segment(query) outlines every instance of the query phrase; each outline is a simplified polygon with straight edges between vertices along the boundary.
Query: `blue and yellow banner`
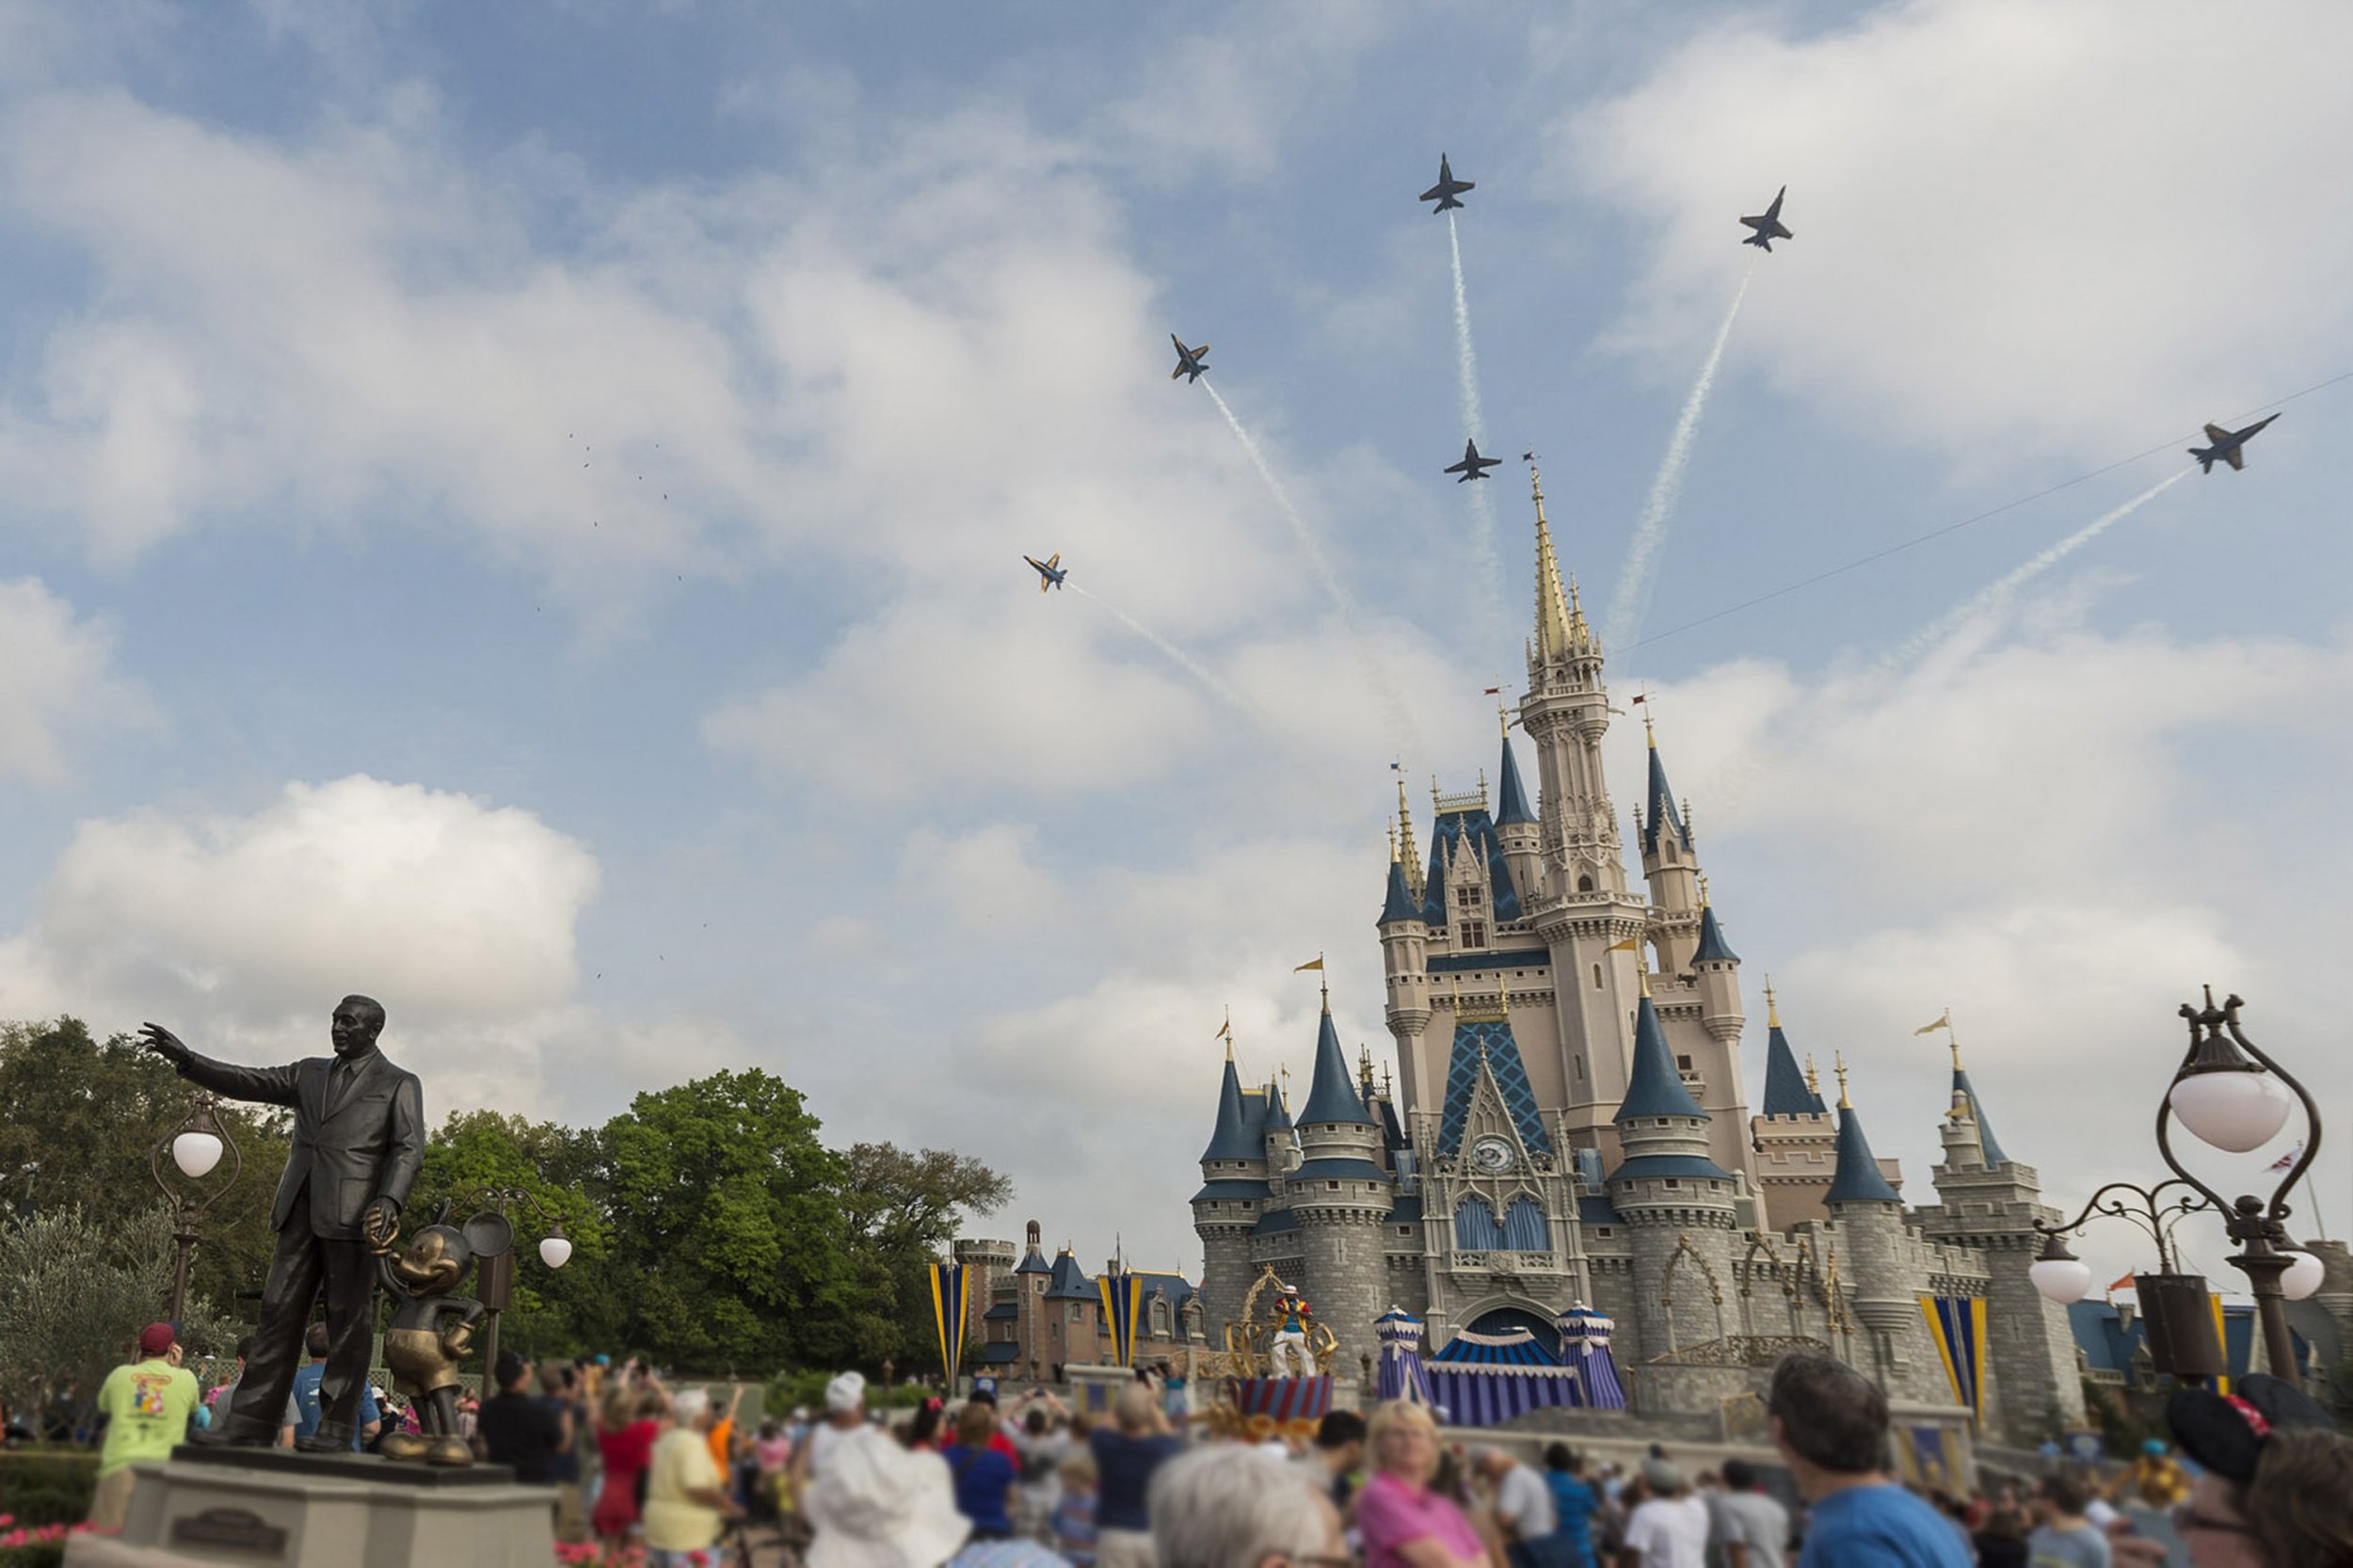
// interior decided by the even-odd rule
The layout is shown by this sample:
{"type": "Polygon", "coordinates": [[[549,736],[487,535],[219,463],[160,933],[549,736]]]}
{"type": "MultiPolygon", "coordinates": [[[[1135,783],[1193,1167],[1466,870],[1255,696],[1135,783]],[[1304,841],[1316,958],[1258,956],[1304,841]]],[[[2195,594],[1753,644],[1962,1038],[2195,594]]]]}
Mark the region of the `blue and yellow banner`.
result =
{"type": "Polygon", "coordinates": [[[2227,1369],[2231,1364],[2230,1342],[2227,1331],[2223,1300],[2220,1294],[2209,1292],[2209,1300],[2217,1343],[2221,1348],[2225,1373],[2217,1377],[2214,1382],[2214,1392],[2227,1397],[2232,1392],[2233,1380],[2228,1375],[2227,1369]]]}
{"type": "Polygon", "coordinates": [[[969,1278],[963,1265],[951,1262],[929,1264],[931,1289],[944,1374],[952,1390],[958,1374],[968,1314],[969,1278]]]}
{"type": "Polygon", "coordinates": [[[1984,1384],[1987,1303],[1982,1297],[1936,1297],[1922,1295],[1918,1299],[1932,1341],[1938,1352],[1957,1403],[1969,1410],[1973,1422],[1978,1417],[1984,1384]]]}
{"type": "Polygon", "coordinates": [[[1105,1323],[1112,1336],[1114,1363],[1123,1368],[1132,1368],[1144,1284],[1142,1277],[1123,1272],[1097,1276],[1105,1323]]]}

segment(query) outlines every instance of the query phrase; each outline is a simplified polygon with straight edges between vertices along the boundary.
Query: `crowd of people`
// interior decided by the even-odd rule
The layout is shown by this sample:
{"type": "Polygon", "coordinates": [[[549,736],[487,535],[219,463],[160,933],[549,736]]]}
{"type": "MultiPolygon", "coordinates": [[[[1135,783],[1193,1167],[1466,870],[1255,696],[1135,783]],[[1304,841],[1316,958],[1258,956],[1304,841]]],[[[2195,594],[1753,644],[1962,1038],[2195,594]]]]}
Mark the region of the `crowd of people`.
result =
{"type": "MultiPolygon", "coordinates": [[[[700,1386],[673,1387],[636,1362],[561,1361],[538,1367],[511,1351],[497,1357],[487,1400],[465,1401],[461,1434],[477,1454],[554,1492],[556,1534],[583,1553],[660,1568],[715,1568],[723,1536],[748,1525],[773,1554],[818,1568],[2118,1568],[2185,1560],[2198,1568],[2353,1568],[2353,1448],[2318,1404],[2279,1379],[2252,1375],[2229,1391],[2182,1390],[2168,1410],[2178,1453],[2160,1442],[2104,1480],[2070,1468],[1966,1497],[1908,1489],[1888,1474],[1889,1410],[1878,1385],[1835,1358],[1797,1353],[1776,1368],[1766,1402],[1780,1496],[1756,1465],[1737,1458],[1695,1472],[1657,1445],[1637,1463],[1591,1464],[1569,1446],[1450,1445],[1427,1408],[1408,1401],[1327,1414],[1309,1434],[1188,1431],[1181,1406],[1146,1378],[1124,1386],[1099,1420],[1038,1389],[1002,1407],[985,1385],[955,1406],[935,1397],[891,1418],[872,1410],[864,1378],[846,1371],[827,1384],[823,1408],[740,1423],[741,1389],[723,1401],[700,1386]]],[[[120,1527],[139,1461],[161,1459],[233,1394],[243,1363],[206,1397],[168,1323],[152,1324],[96,1395],[100,1464],[91,1524],[120,1527]]],[[[280,1442],[316,1429],[321,1344],[289,1397],[280,1442]]],[[[371,1396],[360,1438],[414,1428],[414,1412],[371,1396]]]]}

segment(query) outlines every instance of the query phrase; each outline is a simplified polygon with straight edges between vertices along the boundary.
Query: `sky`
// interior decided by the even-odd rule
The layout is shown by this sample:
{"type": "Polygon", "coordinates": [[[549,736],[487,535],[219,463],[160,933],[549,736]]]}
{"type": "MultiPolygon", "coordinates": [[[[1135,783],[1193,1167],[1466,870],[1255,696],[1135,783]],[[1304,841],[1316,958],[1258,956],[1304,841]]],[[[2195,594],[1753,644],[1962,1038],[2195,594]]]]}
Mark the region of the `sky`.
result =
{"type": "MultiPolygon", "coordinates": [[[[2104,1180],[2160,1176],[2150,1126],[2186,1038],[2173,1009],[2211,982],[2336,1119],[2312,1192],[2332,1235],[2353,1226],[2353,1076],[2341,1050],[2353,696],[2345,495],[2353,463],[2353,193],[2335,176],[2353,121],[2339,78],[2353,11],[2289,3],[2232,19],[2184,4],[1561,5],[790,8],[569,0],[504,6],[0,4],[0,1016],[166,1022],[207,1052],[260,1063],[324,1049],[327,1013],[353,989],[387,1003],[386,1051],[424,1075],[430,1114],[475,1105],[579,1124],[717,1068],[763,1066],[808,1093],[829,1138],[956,1147],[1012,1176],[1016,1201],[973,1229],[1196,1270],[1189,1210],[1230,1012],[1245,1071],[1306,1085],[1319,997],[1296,964],[1324,952],[1341,1037],[1388,1059],[1375,924],[1398,764],[1417,800],[1495,770],[1495,685],[1518,689],[1533,524],[1524,467],[1464,487],[1440,472],[1474,432],[1491,454],[1539,453],[1555,536],[1609,636],[1612,690],[1645,694],[1748,993],[1750,1095],[1761,1087],[1765,975],[1800,1049],[1846,1059],[1869,1136],[1926,1198],[1947,1058],[1913,1030],[1947,1009],[1999,1137],[2071,1208],[2104,1180]],[[2244,472],[2195,473],[2188,437],[2278,408],[2244,472]],[[1444,151],[1476,188],[1453,227],[1415,201],[1444,151]],[[1786,184],[1789,240],[1760,255],[1734,222],[1786,184]],[[1169,334],[1212,346],[1205,383],[1171,382],[1169,334]],[[1061,552],[1073,591],[1042,597],[1020,556],[1061,552]]],[[[1641,734],[1610,734],[1616,805],[1639,804],[1641,734]]],[[[2113,1226],[2080,1249],[2102,1269],[2145,1261],[2113,1226]]],[[[2204,1168],[2248,1189],[2277,1149],[2204,1168]]]]}

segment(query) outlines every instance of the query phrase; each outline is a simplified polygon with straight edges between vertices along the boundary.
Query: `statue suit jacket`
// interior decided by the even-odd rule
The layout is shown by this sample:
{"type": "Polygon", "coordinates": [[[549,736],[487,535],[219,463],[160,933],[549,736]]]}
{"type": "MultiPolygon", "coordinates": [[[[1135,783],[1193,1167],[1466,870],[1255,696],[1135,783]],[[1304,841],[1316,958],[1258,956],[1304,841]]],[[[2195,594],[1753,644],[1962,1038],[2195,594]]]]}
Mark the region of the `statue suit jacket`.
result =
{"type": "Polygon", "coordinates": [[[310,1058],[280,1068],[247,1068],[192,1055],[180,1073],[198,1085],[233,1098],[290,1107],[295,1112],[290,1157],[274,1201],[271,1223],[279,1230],[298,1220],[318,1239],[360,1240],[360,1223],[374,1198],[382,1196],[402,1207],[419,1173],[425,1138],[419,1079],[371,1049],[342,1094],[329,1096],[334,1058],[310,1058]]]}

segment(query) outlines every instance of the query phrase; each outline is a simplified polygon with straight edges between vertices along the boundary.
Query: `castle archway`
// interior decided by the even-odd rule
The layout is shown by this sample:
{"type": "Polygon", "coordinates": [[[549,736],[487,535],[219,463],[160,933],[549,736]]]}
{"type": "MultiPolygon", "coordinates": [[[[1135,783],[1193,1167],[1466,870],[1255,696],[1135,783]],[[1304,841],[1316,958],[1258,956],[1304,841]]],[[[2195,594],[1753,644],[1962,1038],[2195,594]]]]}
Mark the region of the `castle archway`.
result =
{"type": "Polygon", "coordinates": [[[1557,1329],[1549,1319],[1530,1309],[1514,1306],[1500,1306],[1483,1312],[1465,1325],[1465,1332],[1496,1336],[1509,1336],[1524,1329],[1529,1332],[1547,1353],[1557,1358],[1561,1352],[1560,1336],[1557,1329]]]}

